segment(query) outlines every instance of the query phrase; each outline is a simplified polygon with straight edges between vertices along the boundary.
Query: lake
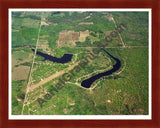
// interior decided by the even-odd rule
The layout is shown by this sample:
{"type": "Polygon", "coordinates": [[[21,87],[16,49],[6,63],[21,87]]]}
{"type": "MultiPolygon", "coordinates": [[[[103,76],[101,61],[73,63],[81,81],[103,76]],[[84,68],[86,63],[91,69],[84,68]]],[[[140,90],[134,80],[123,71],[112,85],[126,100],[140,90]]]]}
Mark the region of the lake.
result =
{"type": "MultiPolygon", "coordinates": [[[[72,58],[73,54],[65,54],[60,58],[54,57],[50,55],[43,53],[39,51],[38,50],[36,54],[41,56],[45,58],[44,59],[43,61],[47,60],[58,63],[62,63],[62,64],[70,62],[72,58]]],[[[32,49],[33,52],[36,50],[32,49]]]]}
{"type": "Polygon", "coordinates": [[[81,82],[81,86],[86,88],[90,88],[93,82],[101,78],[101,77],[110,75],[120,69],[121,65],[121,61],[117,58],[116,58],[110,54],[110,53],[103,49],[108,55],[116,61],[116,63],[117,64],[113,65],[113,68],[105,72],[100,73],[93,76],[89,78],[84,80],[84,81],[81,82]]]}

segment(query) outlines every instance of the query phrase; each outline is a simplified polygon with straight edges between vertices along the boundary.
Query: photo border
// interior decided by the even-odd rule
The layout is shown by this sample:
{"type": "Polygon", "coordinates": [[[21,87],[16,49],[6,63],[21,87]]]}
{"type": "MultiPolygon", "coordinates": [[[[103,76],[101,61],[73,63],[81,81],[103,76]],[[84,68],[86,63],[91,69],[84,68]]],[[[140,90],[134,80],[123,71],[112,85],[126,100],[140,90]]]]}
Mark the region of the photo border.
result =
{"type": "Polygon", "coordinates": [[[91,119],[102,120],[100,119],[111,120],[126,119],[130,120],[134,119],[135,120],[142,119],[146,120],[147,119],[151,119],[151,58],[151,44],[152,46],[151,37],[151,9],[113,9],[69,9],[71,8],[65,9],[45,9],[41,8],[37,9],[16,9],[10,8],[9,11],[9,119],[46,119],[44,120],[51,119],[72,119],[76,120],[81,119],[87,119],[87,120],[91,119]],[[148,12],[148,23],[149,37],[148,51],[149,49],[149,59],[148,57],[149,65],[149,86],[148,84],[149,88],[149,107],[148,105],[149,110],[149,114],[147,115],[12,115],[11,112],[12,112],[11,107],[11,98],[12,91],[11,88],[11,78],[12,80],[11,73],[12,69],[11,58],[12,38],[11,33],[12,21],[11,12],[15,11],[13,12],[20,11],[24,11],[33,12],[38,11],[36,12],[43,11],[42,12],[61,11],[67,11],[65,12],[72,11],[84,11],[107,12],[148,12]]]}

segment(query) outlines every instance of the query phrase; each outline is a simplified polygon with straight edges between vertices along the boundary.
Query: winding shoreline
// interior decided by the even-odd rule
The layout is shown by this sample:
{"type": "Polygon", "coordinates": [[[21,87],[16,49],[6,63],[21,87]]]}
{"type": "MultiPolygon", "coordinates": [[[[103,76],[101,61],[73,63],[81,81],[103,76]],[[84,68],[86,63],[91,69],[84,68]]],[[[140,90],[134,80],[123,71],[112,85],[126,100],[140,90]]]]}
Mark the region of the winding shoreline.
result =
{"type": "Polygon", "coordinates": [[[91,77],[87,79],[82,81],[81,84],[82,87],[86,88],[90,88],[93,82],[100,78],[104,76],[106,76],[110,75],[120,69],[121,65],[121,61],[117,58],[116,58],[110,54],[110,53],[103,49],[102,50],[104,51],[112,58],[116,61],[116,64],[112,66],[114,67],[110,70],[102,73],[100,73],[91,77]]]}

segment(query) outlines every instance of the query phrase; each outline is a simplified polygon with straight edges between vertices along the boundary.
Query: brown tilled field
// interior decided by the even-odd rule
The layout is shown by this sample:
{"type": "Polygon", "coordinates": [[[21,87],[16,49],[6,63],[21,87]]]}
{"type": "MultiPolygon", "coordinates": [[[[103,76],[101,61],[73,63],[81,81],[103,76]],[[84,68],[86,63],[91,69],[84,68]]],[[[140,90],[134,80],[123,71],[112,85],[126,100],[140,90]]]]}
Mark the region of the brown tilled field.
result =
{"type": "Polygon", "coordinates": [[[79,32],[70,31],[66,30],[65,30],[59,33],[58,47],[59,46],[64,45],[64,44],[68,45],[72,44],[71,45],[75,46],[77,44],[74,42],[79,41],[79,32]]]}
{"type": "Polygon", "coordinates": [[[23,51],[16,51],[18,52],[14,52],[12,56],[12,80],[26,80],[28,78],[28,74],[30,69],[30,66],[26,65],[22,65],[25,63],[31,63],[32,59],[32,57],[33,53],[27,53],[23,51]],[[24,54],[24,58],[23,59],[19,59],[23,57],[24,54]]]}
{"type": "Polygon", "coordinates": [[[12,80],[24,80],[25,79],[26,80],[27,79],[30,68],[29,66],[21,66],[13,68],[12,76],[12,80]]]}

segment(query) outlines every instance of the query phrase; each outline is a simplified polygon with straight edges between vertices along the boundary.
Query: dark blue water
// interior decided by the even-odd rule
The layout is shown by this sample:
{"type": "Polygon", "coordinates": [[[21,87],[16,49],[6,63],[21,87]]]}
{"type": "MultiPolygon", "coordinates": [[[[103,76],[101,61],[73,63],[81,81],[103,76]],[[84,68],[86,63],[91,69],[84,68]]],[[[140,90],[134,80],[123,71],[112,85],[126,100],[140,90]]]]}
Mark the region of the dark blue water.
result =
{"type": "Polygon", "coordinates": [[[81,82],[81,86],[86,88],[90,88],[90,87],[94,81],[95,81],[100,78],[104,76],[106,76],[110,75],[120,69],[121,65],[121,61],[117,58],[116,58],[109,53],[105,50],[103,49],[108,55],[116,61],[116,64],[112,66],[114,67],[110,70],[102,73],[100,73],[89,78],[81,82]]]}
{"type": "MultiPolygon", "coordinates": [[[[38,50],[36,54],[41,56],[44,57],[44,61],[47,60],[54,61],[52,62],[62,63],[62,64],[70,62],[72,58],[73,54],[65,54],[60,58],[54,57],[50,55],[43,53],[39,51],[38,50]]],[[[33,52],[36,50],[32,49],[33,52]]]]}

